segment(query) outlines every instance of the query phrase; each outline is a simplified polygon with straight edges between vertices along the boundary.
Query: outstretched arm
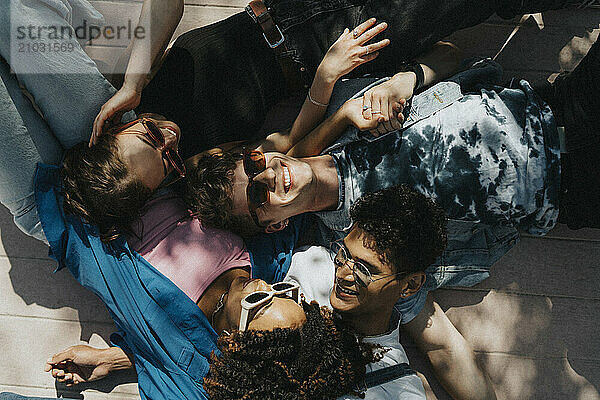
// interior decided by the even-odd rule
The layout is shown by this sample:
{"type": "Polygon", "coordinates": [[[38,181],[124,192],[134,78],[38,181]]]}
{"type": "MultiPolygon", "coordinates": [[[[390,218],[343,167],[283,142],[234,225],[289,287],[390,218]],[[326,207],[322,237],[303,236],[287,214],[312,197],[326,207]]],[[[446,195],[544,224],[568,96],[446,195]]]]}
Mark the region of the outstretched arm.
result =
{"type": "Polygon", "coordinates": [[[133,357],[125,352],[119,347],[112,347],[105,349],[99,349],[84,345],[76,345],[54,355],[46,362],[45,371],[51,373],[53,377],[69,386],[101,379],[105,377],[114,371],[135,368],[132,361],[133,357]]]}
{"type": "Polygon", "coordinates": [[[452,397],[457,400],[494,400],[496,396],[491,382],[487,374],[481,370],[477,363],[473,349],[451,322],[438,304],[434,302],[430,293],[423,309],[412,321],[403,326],[416,343],[419,348],[428,358],[432,365],[434,373],[440,382],[452,397]]]}
{"type": "Polygon", "coordinates": [[[273,133],[260,143],[257,149],[263,151],[275,151],[285,153],[314,128],[318,123],[322,121],[335,84],[340,78],[359,66],[376,58],[379,51],[391,42],[387,39],[374,43],[366,44],[372,39],[387,28],[386,22],[375,25],[376,19],[372,18],[359,25],[351,31],[347,28],[329,49],[318,67],[312,84],[298,116],[289,131],[273,133]]]}

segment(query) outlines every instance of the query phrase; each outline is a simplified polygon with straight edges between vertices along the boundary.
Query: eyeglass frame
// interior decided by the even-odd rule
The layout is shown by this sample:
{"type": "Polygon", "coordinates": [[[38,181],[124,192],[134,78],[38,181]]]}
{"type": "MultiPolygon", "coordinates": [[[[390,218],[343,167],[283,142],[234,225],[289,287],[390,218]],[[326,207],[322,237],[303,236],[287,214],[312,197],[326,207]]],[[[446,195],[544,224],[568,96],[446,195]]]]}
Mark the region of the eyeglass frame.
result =
{"type": "Polygon", "coordinates": [[[262,185],[267,186],[263,183],[254,181],[254,177],[266,170],[266,158],[263,152],[259,150],[251,149],[244,147],[242,150],[242,160],[244,172],[248,178],[248,184],[246,188],[246,193],[248,210],[255,224],[260,228],[264,228],[264,225],[261,224],[256,213],[256,209],[268,203],[270,198],[268,186],[266,192],[266,200],[259,204],[255,204],[250,201],[250,188],[252,184],[258,185],[262,185]],[[249,172],[246,165],[246,157],[252,153],[259,153],[264,161],[265,166],[261,171],[254,173],[249,172]]]}
{"type": "MultiPolygon", "coordinates": [[[[354,260],[353,258],[348,256],[350,253],[343,241],[343,239],[338,239],[340,240],[330,242],[329,250],[330,256],[337,270],[339,268],[346,266],[350,269],[355,280],[361,287],[366,288],[373,282],[394,276],[408,276],[412,272],[405,271],[387,275],[377,278],[373,278],[371,273],[364,262],[354,260]],[[366,272],[368,282],[364,282],[361,278],[357,276],[357,265],[362,266],[366,272]],[[342,248],[344,251],[346,256],[343,264],[339,265],[336,261],[337,256],[342,248]],[[333,245],[339,246],[338,252],[334,252],[333,245]],[[351,264],[347,263],[351,262],[351,264]]],[[[369,265],[374,268],[372,265],[367,263],[369,265]]]]}
{"type": "Polygon", "coordinates": [[[245,296],[241,301],[241,308],[240,320],[238,326],[239,331],[243,332],[247,329],[249,322],[248,318],[250,310],[257,308],[265,304],[275,297],[284,297],[281,295],[286,295],[287,298],[287,292],[292,292],[291,298],[295,300],[297,304],[299,300],[299,286],[297,283],[289,282],[278,282],[270,286],[271,289],[278,284],[290,284],[289,288],[281,290],[277,290],[263,291],[264,290],[255,291],[245,296]],[[257,293],[265,293],[267,296],[255,303],[249,303],[246,299],[257,293]]]}
{"type": "Polygon", "coordinates": [[[163,158],[172,166],[175,171],[179,174],[180,178],[184,178],[186,174],[186,169],[184,161],[179,154],[177,149],[173,149],[166,146],[166,142],[161,132],[160,139],[155,137],[147,124],[152,124],[160,133],[160,128],[152,121],[144,116],[116,128],[111,132],[113,135],[132,134],[139,134],[142,132],[124,132],[124,131],[140,122],[146,131],[143,135],[150,138],[153,146],[156,150],[160,151],[163,158]],[[172,153],[174,153],[181,161],[181,168],[179,168],[173,158],[172,153]],[[161,143],[156,143],[156,139],[159,139],[161,143]]]}

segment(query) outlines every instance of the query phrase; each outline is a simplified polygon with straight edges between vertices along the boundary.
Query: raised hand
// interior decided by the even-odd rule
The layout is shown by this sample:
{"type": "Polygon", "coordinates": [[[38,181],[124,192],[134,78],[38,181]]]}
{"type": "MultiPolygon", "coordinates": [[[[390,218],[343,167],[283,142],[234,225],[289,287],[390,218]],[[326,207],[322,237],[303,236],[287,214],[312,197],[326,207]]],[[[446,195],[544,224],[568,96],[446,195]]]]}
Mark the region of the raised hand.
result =
{"type": "Polygon", "coordinates": [[[380,50],[390,44],[389,39],[384,39],[375,43],[366,44],[372,39],[387,28],[387,24],[384,22],[375,25],[376,19],[372,18],[357,26],[352,31],[346,28],[342,34],[328,50],[318,68],[317,73],[321,75],[325,81],[334,82],[344,75],[350,72],[358,66],[374,59],[378,56],[380,50]]]}
{"type": "Polygon", "coordinates": [[[132,110],[140,104],[141,98],[141,93],[134,88],[124,85],[121,89],[116,92],[102,107],[93,124],[93,129],[89,144],[91,146],[96,143],[97,139],[102,133],[107,122],[109,126],[119,124],[124,113],[132,110]]]}

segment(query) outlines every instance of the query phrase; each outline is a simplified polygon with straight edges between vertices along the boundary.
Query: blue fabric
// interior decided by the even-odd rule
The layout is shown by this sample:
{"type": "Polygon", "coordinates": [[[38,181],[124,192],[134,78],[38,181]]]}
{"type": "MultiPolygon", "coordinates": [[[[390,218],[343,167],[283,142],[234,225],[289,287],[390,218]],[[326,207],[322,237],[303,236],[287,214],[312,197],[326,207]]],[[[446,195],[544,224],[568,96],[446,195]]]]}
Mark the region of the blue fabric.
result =
{"type": "Polygon", "coordinates": [[[252,270],[252,274],[253,278],[260,278],[270,283],[283,281],[290,267],[293,252],[300,238],[305,232],[309,218],[306,214],[291,217],[287,228],[276,233],[259,235],[245,240],[247,248],[251,258],[252,270]]]}
{"type": "Polygon", "coordinates": [[[63,214],[59,167],[40,164],[37,169],[35,180],[35,198],[43,228],[50,245],[50,255],[58,262],[59,268],[66,267],[82,285],[97,294],[106,305],[120,332],[112,339],[115,343],[134,355],[134,361],[138,376],[139,389],[142,399],[156,398],[165,399],[206,399],[207,395],[202,388],[203,379],[209,369],[209,356],[214,351],[219,354],[216,343],[218,337],[203,313],[189,298],[168,279],[136,253],[130,250],[124,238],[118,239],[108,244],[102,242],[95,227],[83,223],[78,217],[63,214]]]}

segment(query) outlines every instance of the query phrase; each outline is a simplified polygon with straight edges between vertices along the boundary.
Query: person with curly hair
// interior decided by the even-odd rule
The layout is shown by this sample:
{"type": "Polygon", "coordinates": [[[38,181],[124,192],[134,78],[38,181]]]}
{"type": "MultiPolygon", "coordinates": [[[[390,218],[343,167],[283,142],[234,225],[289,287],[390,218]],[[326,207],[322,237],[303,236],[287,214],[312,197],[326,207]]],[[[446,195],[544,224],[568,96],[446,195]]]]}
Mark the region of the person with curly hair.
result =
{"type": "MultiPolygon", "coordinates": [[[[270,330],[254,330],[273,326],[275,318],[268,320],[265,316],[280,315],[279,321],[289,320],[289,316],[273,310],[281,304],[271,304],[255,313],[246,329],[240,328],[220,336],[217,344],[222,355],[211,357],[210,372],[204,380],[204,386],[211,399],[275,399],[280,398],[313,399],[354,398],[363,391],[366,399],[425,399],[422,382],[410,368],[406,354],[399,341],[399,331],[394,306],[399,298],[413,295],[424,282],[424,270],[443,250],[446,244],[445,217],[443,211],[430,199],[402,184],[366,195],[353,206],[352,215],[355,226],[345,240],[336,244],[337,254],[319,247],[301,249],[294,255],[291,268],[283,281],[298,284],[301,292],[312,304],[302,303],[306,319],[298,328],[281,327],[270,330]],[[367,384],[378,372],[384,375],[399,367],[401,373],[374,384],[367,384]]],[[[53,356],[47,367],[59,381],[71,384],[98,379],[128,363],[124,352],[115,348],[100,350],[81,345],[72,347],[53,356]],[[89,374],[82,374],[85,365],[89,374]]],[[[222,322],[231,319],[224,314],[231,314],[239,321],[239,296],[232,300],[231,288],[223,308],[214,315],[214,327],[232,329],[222,322]]],[[[257,290],[268,290],[263,281],[244,282],[244,293],[251,295],[257,290]]],[[[468,385],[463,384],[453,392],[463,396],[468,385]]],[[[479,397],[489,390],[485,385],[477,389],[479,397]]],[[[465,378],[464,365],[458,365],[465,378]]],[[[436,328],[441,319],[434,317],[436,328]]],[[[446,340],[456,340],[450,335],[446,340]]]]}

